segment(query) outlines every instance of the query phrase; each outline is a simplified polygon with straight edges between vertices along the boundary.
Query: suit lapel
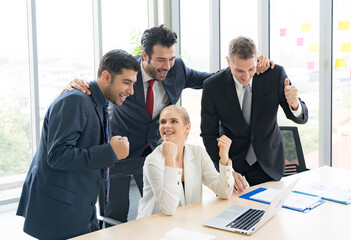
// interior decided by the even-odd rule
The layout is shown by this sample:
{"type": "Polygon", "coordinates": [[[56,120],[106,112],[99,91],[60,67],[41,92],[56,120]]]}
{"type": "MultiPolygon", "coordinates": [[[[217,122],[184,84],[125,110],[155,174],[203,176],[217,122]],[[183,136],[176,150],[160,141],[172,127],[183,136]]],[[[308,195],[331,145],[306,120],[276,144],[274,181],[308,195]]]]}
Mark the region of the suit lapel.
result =
{"type": "MultiPolygon", "coordinates": [[[[137,76],[137,81],[134,87],[134,94],[135,100],[143,117],[148,120],[151,120],[150,116],[147,111],[146,108],[145,97],[143,81],[141,72],[140,70],[137,76]]],[[[129,97],[131,97],[130,95],[129,97]]]]}
{"type": "Polygon", "coordinates": [[[175,79],[175,74],[174,76],[175,71],[169,71],[166,78],[162,83],[167,95],[168,95],[169,101],[170,99],[170,104],[176,104],[178,100],[178,97],[177,99],[176,94],[177,87],[176,85],[177,83],[175,79]]]}
{"type": "Polygon", "coordinates": [[[249,126],[246,122],[243,116],[239,101],[233,77],[231,73],[230,68],[228,68],[226,72],[225,77],[223,88],[223,91],[229,106],[231,107],[234,112],[234,117],[235,115],[238,120],[238,122],[246,129],[250,128],[249,127],[249,126]]]}
{"type": "MultiPolygon", "coordinates": [[[[101,128],[104,129],[103,116],[103,110],[98,98],[97,91],[95,88],[95,86],[93,85],[94,87],[91,88],[91,97],[95,105],[95,110],[99,118],[100,122],[101,128]]],[[[103,133],[104,139],[106,139],[106,134],[104,130],[103,133]]]]}
{"type": "Polygon", "coordinates": [[[185,190],[185,201],[186,203],[190,203],[192,202],[193,192],[193,182],[194,180],[192,174],[195,170],[196,171],[194,162],[195,158],[192,151],[191,151],[185,147],[184,160],[184,167],[183,165],[184,170],[184,174],[185,190]]]}
{"type": "Polygon", "coordinates": [[[259,79],[260,77],[255,74],[253,79],[252,82],[252,98],[251,117],[251,126],[254,126],[255,123],[257,118],[258,110],[260,106],[260,100],[263,87],[264,81],[264,79],[259,79]]]}

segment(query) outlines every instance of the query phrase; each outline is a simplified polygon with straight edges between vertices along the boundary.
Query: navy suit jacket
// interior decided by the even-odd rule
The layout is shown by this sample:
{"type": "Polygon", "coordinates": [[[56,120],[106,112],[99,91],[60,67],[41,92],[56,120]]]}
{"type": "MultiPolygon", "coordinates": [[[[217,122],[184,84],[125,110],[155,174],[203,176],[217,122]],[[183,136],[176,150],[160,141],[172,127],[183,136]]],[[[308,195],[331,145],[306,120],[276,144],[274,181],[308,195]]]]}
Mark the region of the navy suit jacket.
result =
{"type": "Polygon", "coordinates": [[[283,176],[285,166],[282,139],[277,121],[277,112],[280,104],[287,118],[297,123],[306,123],[308,119],[308,111],[306,106],[303,101],[299,100],[302,108],[302,118],[296,118],[291,111],[285,97],[284,90],[284,81],[287,76],[282,66],[275,65],[274,69],[269,69],[262,74],[253,76],[252,88],[251,127],[246,122],[242,113],[237,94],[233,77],[229,67],[205,80],[202,98],[201,121],[201,135],[207,151],[218,169],[219,159],[219,150],[216,139],[222,135],[228,136],[232,141],[229,156],[232,160],[234,171],[236,164],[241,164],[245,157],[251,141],[253,146],[258,162],[266,173],[273,179],[278,180],[283,176]]]}
{"type": "Polygon", "coordinates": [[[114,162],[110,144],[105,144],[105,133],[103,123],[103,111],[95,87],[92,87],[90,96],[75,90],[71,92],[66,91],[57,97],[50,106],[46,114],[43,125],[40,143],[25,180],[18,208],[16,214],[25,217],[24,232],[41,239],[65,239],[90,232],[92,221],[96,221],[95,214],[95,205],[101,182],[104,176],[103,168],[113,166],[114,162]]]}
{"type": "MultiPolygon", "coordinates": [[[[128,97],[122,106],[117,107],[110,103],[110,113],[111,119],[110,123],[113,136],[118,135],[127,136],[130,143],[130,152],[127,159],[118,161],[115,168],[112,171],[114,175],[120,176],[129,175],[142,170],[143,165],[146,157],[142,155],[148,143],[153,151],[161,137],[158,132],[159,122],[159,116],[152,120],[146,109],[143,81],[140,71],[137,76],[137,81],[134,87],[134,95],[128,97]]],[[[170,104],[176,104],[180,97],[183,89],[187,88],[200,89],[203,87],[203,81],[211,75],[210,73],[200,72],[187,68],[184,63],[180,58],[176,58],[174,66],[169,71],[164,81],[162,82],[165,90],[170,100],[170,104]]],[[[136,56],[136,60],[141,61],[141,56],[136,56]]]]}

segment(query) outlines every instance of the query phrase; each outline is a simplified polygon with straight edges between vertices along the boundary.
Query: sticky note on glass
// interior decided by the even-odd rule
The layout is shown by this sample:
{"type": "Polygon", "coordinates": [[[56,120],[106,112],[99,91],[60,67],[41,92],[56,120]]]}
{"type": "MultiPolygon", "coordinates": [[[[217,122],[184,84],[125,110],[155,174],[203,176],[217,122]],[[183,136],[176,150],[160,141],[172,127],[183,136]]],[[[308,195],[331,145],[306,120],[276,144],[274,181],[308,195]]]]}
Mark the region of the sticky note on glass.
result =
{"type": "Polygon", "coordinates": [[[309,51],[312,52],[318,52],[319,48],[318,44],[310,44],[309,47],[309,51]]]}
{"type": "Polygon", "coordinates": [[[314,68],[314,62],[307,62],[307,69],[309,70],[313,70],[314,68]]]}
{"type": "Polygon", "coordinates": [[[350,21],[339,21],[339,30],[346,30],[350,29],[350,21]]]}
{"type": "Polygon", "coordinates": [[[346,59],[336,59],[335,63],[335,67],[341,68],[345,68],[346,66],[346,59]]]}
{"type": "Polygon", "coordinates": [[[351,43],[342,43],[341,48],[341,52],[351,52],[351,43]]]}
{"type": "Polygon", "coordinates": [[[297,46],[303,46],[304,40],[303,38],[297,38],[297,46]]]}
{"type": "Polygon", "coordinates": [[[302,24],[302,32],[311,31],[311,23],[304,23],[306,24],[302,24]]]}
{"type": "Polygon", "coordinates": [[[281,30],[280,28],[280,35],[281,37],[286,36],[286,28],[282,28],[281,30]]]}

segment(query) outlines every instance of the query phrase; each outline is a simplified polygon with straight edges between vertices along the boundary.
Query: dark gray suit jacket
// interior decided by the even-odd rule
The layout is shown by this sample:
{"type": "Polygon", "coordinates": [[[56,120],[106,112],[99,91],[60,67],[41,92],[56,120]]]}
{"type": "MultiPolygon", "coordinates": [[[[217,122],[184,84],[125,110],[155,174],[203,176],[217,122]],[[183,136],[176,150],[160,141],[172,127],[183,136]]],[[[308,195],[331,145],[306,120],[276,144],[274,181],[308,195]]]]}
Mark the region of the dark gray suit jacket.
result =
{"type": "Polygon", "coordinates": [[[286,100],[284,92],[284,81],[287,76],[282,66],[276,65],[273,69],[269,69],[261,75],[255,75],[253,79],[252,92],[251,127],[246,123],[240,107],[233,77],[229,68],[225,69],[205,80],[202,99],[201,120],[201,135],[207,151],[218,169],[219,155],[219,149],[217,145],[217,138],[224,134],[232,140],[229,156],[232,160],[233,166],[240,161],[244,160],[251,141],[258,160],[258,162],[266,173],[275,180],[279,180],[283,176],[284,168],[284,155],[281,134],[277,122],[277,112],[280,104],[287,118],[297,123],[306,123],[308,119],[308,111],[304,102],[300,100],[303,114],[301,118],[296,118],[291,111],[286,100]]]}
{"type": "Polygon", "coordinates": [[[95,87],[91,87],[91,96],[87,95],[77,90],[70,92],[66,91],[55,99],[47,111],[42,128],[41,140],[26,177],[17,211],[17,215],[25,217],[24,228],[25,232],[37,238],[44,239],[65,239],[90,232],[92,223],[95,219],[95,205],[101,182],[104,176],[103,168],[114,165],[111,145],[105,143],[105,134],[103,124],[103,111],[95,87]]]}

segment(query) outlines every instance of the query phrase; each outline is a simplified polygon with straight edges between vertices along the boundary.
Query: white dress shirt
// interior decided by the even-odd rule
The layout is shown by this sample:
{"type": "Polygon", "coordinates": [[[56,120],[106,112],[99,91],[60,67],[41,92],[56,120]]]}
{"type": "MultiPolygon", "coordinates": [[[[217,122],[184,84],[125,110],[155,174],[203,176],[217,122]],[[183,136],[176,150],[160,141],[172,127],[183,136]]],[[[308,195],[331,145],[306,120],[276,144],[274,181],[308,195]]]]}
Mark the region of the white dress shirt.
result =
{"type": "Polygon", "coordinates": [[[183,169],[165,166],[165,161],[159,146],[150,154],[146,158],[143,169],[143,179],[144,183],[143,192],[143,198],[140,199],[139,204],[137,219],[161,212],[167,215],[174,215],[178,206],[182,206],[197,202],[202,201],[202,184],[206,185],[222,199],[229,199],[233,192],[234,181],[231,164],[227,166],[220,164],[220,173],[218,173],[210,157],[202,147],[193,145],[185,144],[184,161],[184,173],[185,191],[181,181],[183,169]]]}
{"type": "MultiPolygon", "coordinates": [[[[153,87],[154,103],[152,119],[153,119],[157,118],[160,113],[162,109],[169,105],[170,100],[165,90],[161,81],[159,81],[155,80],[153,87]]],[[[151,77],[145,72],[142,62],[144,61],[141,61],[141,71],[144,89],[145,102],[146,104],[147,92],[149,85],[148,81],[151,79],[155,79],[151,77]]]]}
{"type": "MultiPolygon", "coordinates": [[[[238,98],[240,106],[241,110],[242,109],[242,105],[245,91],[242,84],[234,77],[234,74],[233,77],[235,85],[238,98]]],[[[290,105],[289,106],[289,107],[291,111],[294,115],[295,117],[300,118],[302,115],[302,108],[300,103],[298,100],[298,107],[296,111],[292,109],[290,105]]],[[[252,80],[254,79],[251,79],[249,84],[250,86],[251,92],[252,90],[252,80]]]]}

